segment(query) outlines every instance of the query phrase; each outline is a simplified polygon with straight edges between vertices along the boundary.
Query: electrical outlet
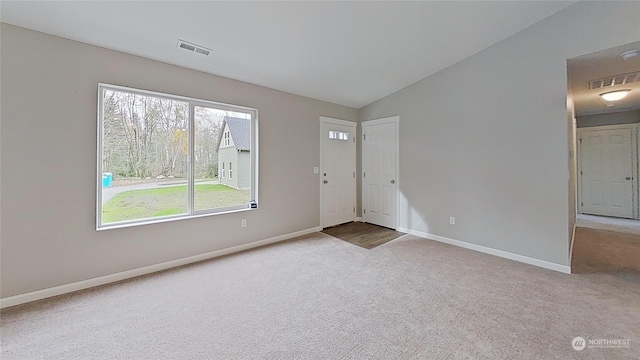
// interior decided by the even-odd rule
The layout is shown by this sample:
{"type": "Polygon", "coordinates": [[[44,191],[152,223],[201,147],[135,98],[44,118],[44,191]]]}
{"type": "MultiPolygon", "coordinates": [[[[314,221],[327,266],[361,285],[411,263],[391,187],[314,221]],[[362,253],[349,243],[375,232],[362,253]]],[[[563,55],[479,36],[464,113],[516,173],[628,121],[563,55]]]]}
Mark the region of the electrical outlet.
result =
{"type": "Polygon", "coordinates": [[[247,222],[246,219],[242,219],[241,222],[241,227],[244,228],[247,226],[247,222]]]}
{"type": "Polygon", "coordinates": [[[454,225],[455,225],[455,218],[456,217],[450,216],[449,220],[449,224],[454,225]]]}

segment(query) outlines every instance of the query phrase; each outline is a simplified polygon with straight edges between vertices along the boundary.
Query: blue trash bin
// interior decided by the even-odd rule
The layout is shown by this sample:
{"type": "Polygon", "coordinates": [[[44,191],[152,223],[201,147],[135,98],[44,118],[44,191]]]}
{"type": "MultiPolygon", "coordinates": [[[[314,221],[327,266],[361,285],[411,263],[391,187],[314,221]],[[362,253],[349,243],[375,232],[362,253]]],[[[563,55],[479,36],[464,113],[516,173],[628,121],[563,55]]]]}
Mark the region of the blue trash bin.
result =
{"type": "Polygon", "coordinates": [[[102,184],[103,188],[111,187],[112,186],[113,178],[113,174],[109,172],[107,172],[102,174],[102,184]]]}

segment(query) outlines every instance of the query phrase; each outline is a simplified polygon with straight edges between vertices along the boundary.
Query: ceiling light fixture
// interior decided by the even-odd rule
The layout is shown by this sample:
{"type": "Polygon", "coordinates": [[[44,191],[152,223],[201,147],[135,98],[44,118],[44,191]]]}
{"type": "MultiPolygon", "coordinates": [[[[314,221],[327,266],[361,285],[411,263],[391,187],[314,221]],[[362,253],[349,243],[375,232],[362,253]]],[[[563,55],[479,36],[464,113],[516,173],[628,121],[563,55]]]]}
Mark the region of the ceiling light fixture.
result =
{"type": "Polygon", "coordinates": [[[640,55],[640,50],[630,50],[632,51],[628,51],[622,54],[621,55],[621,56],[623,60],[627,60],[637,56],[640,55]]]}
{"type": "Polygon", "coordinates": [[[605,100],[608,101],[617,101],[622,99],[626,97],[631,90],[629,89],[625,89],[623,90],[619,90],[603,93],[599,95],[605,100]]]}

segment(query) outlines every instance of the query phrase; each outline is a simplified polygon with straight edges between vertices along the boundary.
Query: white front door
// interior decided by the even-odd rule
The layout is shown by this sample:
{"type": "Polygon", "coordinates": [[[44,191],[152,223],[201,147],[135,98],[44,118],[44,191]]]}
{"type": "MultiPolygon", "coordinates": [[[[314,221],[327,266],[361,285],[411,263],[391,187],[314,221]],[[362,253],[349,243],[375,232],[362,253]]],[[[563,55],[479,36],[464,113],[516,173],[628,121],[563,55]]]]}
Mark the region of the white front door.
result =
{"type": "Polygon", "coordinates": [[[342,120],[321,117],[321,137],[320,141],[321,147],[321,157],[320,182],[321,190],[321,224],[324,228],[348,222],[355,221],[356,183],[355,173],[356,169],[356,145],[355,141],[356,127],[355,123],[342,120]]]}
{"type": "Polygon", "coordinates": [[[363,134],[362,159],[363,172],[362,177],[362,196],[364,221],[370,223],[394,229],[397,227],[397,199],[398,177],[397,172],[398,150],[398,117],[393,117],[377,120],[368,121],[362,123],[363,134]]]}
{"type": "Polygon", "coordinates": [[[633,188],[634,178],[633,174],[632,131],[630,127],[620,129],[598,130],[581,130],[580,143],[580,157],[581,213],[588,214],[629,218],[633,218],[633,188]]]}

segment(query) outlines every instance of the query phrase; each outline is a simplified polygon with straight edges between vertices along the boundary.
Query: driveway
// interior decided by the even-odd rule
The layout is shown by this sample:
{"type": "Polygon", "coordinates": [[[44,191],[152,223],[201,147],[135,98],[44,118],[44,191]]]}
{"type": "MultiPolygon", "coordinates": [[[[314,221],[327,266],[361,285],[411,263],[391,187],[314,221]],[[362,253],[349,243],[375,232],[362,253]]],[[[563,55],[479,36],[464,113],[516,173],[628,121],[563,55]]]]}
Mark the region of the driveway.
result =
{"type": "MultiPolygon", "coordinates": [[[[116,195],[119,193],[127,191],[136,190],[152,189],[162,187],[178,186],[183,185],[187,185],[186,179],[181,181],[175,181],[159,183],[146,183],[133,185],[129,185],[116,187],[102,188],[102,204],[104,205],[116,195]]],[[[210,181],[197,182],[196,184],[219,184],[219,181],[215,180],[210,181]]]]}

